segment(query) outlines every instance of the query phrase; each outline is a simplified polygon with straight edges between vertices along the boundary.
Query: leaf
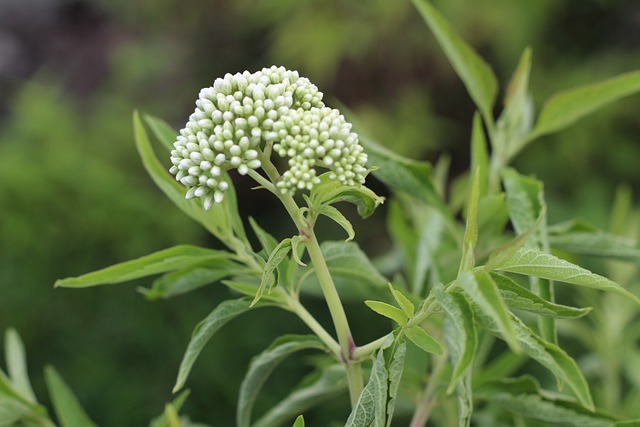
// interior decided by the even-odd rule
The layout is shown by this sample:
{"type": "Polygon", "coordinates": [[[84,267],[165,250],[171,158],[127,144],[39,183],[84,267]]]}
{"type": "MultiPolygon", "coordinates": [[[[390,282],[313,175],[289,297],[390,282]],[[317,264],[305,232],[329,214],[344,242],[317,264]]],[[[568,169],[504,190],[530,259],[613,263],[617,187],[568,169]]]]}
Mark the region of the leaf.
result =
{"type": "Polygon", "coordinates": [[[15,390],[26,400],[33,403],[37,402],[35,395],[32,389],[28,374],[26,363],[26,357],[23,344],[18,334],[15,329],[9,328],[5,333],[5,355],[8,374],[15,390]]]}
{"type": "MultiPolygon", "coordinates": [[[[516,336],[524,353],[544,366],[552,372],[560,383],[566,383],[584,407],[593,410],[594,407],[587,382],[575,361],[564,351],[555,344],[545,341],[537,335],[517,317],[512,315],[512,323],[516,332],[516,336]]],[[[485,326],[494,333],[499,331],[492,319],[481,313],[477,313],[485,326]]]]}
{"type": "Polygon", "coordinates": [[[153,133],[156,137],[169,152],[175,149],[173,144],[177,139],[178,133],[169,126],[166,122],[160,119],[150,115],[144,115],[144,120],[151,129],[153,133]]]}
{"type": "Polygon", "coordinates": [[[262,247],[266,252],[267,254],[271,254],[278,244],[278,241],[270,234],[260,227],[258,223],[251,217],[249,217],[249,222],[251,227],[259,241],[262,247]]]}
{"type": "MultiPolygon", "coordinates": [[[[190,390],[185,390],[177,396],[171,403],[171,405],[175,411],[180,411],[180,410],[184,404],[190,393],[190,390]]],[[[170,427],[169,421],[168,421],[166,412],[163,412],[162,414],[153,419],[151,423],[150,422],[150,427],[170,427]]]]}
{"type": "Polygon", "coordinates": [[[568,231],[561,234],[550,234],[550,241],[551,246],[577,254],[593,256],[607,257],[629,262],[640,263],[640,249],[636,247],[636,242],[632,239],[600,231],[568,231]]]}
{"type": "Polygon", "coordinates": [[[606,80],[601,82],[580,87],[558,93],[550,98],[543,107],[535,127],[528,139],[532,140],[543,135],[558,131],[566,128],[581,118],[617,100],[640,91],[640,71],[633,71],[606,80]]]}
{"type": "MultiPolygon", "coordinates": [[[[312,207],[317,210],[322,209],[321,205],[330,205],[338,202],[345,201],[356,205],[360,216],[365,219],[372,214],[377,207],[384,202],[384,198],[377,195],[371,190],[364,186],[346,186],[337,181],[328,178],[329,172],[320,176],[320,183],[313,187],[310,194],[310,198],[312,207]]],[[[326,213],[318,211],[324,214],[326,213]]]]}
{"type": "Polygon", "coordinates": [[[487,150],[487,143],[481,117],[477,112],[474,114],[471,143],[471,165],[470,170],[478,172],[479,185],[480,195],[487,195],[489,173],[489,156],[487,150]]]}
{"type": "Polygon", "coordinates": [[[270,288],[275,281],[272,276],[274,272],[281,262],[283,262],[291,249],[291,239],[287,238],[280,242],[271,253],[265,265],[260,285],[251,304],[252,307],[259,301],[263,294],[265,289],[269,284],[270,288]]]}
{"type": "Polygon", "coordinates": [[[238,402],[236,413],[236,422],[239,427],[249,427],[251,424],[251,416],[254,404],[261,389],[267,379],[273,371],[285,358],[294,353],[302,350],[311,349],[318,349],[326,351],[326,347],[322,343],[316,336],[306,335],[289,335],[278,338],[271,344],[269,348],[254,358],[251,362],[247,373],[240,387],[238,402]]]}
{"type": "Polygon", "coordinates": [[[503,275],[495,273],[490,273],[490,275],[498,287],[502,298],[510,308],[518,309],[550,317],[557,318],[574,319],[584,316],[590,312],[592,308],[577,308],[553,303],[541,298],[524,287],[521,286],[511,279],[503,275]]]}
{"type": "Polygon", "coordinates": [[[407,323],[408,318],[406,314],[401,310],[396,307],[386,303],[378,301],[366,300],[365,303],[368,307],[377,313],[392,320],[393,320],[401,326],[407,323]]]}
{"type": "Polygon", "coordinates": [[[58,420],[62,427],[95,427],[96,425],[86,414],[67,385],[54,368],[50,366],[45,368],[45,379],[48,391],[52,401],[58,420]]]}
{"type": "Polygon", "coordinates": [[[217,238],[223,241],[224,234],[228,231],[229,224],[228,219],[225,214],[224,207],[225,202],[219,204],[215,204],[209,211],[205,211],[200,202],[195,199],[189,200],[185,199],[186,190],[184,186],[177,182],[169,173],[167,169],[158,159],[149,140],[138,112],[135,111],[133,117],[134,130],[136,146],[144,166],[154,182],[168,197],[172,202],[186,214],[203,226],[217,238]]]}
{"type": "Polygon", "coordinates": [[[234,318],[250,309],[250,302],[245,299],[240,299],[236,300],[228,300],[221,303],[202,321],[195,328],[185,353],[181,362],[177,379],[173,391],[174,393],[180,390],[183,386],[196,359],[204,347],[215,333],[228,322],[234,318]]]}
{"type": "MultiPolygon", "coordinates": [[[[390,427],[393,419],[393,415],[395,408],[395,403],[397,398],[398,390],[404,367],[406,351],[406,342],[403,340],[395,347],[389,363],[388,370],[389,383],[388,390],[388,399],[386,411],[386,427],[390,427]]],[[[381,426],[385,424],[379,423],[381,426]]]]}
{"type": "Polygon", "coordinates": [[[305,427],[304,417],[301,415],[296,418],[296,419],[293,426],[291,427],[305,427]]]}
{"type": "Polygon", "coordinates": [[[601,414],[591,413],[583,409],[582,410],[559,400],[555,400],[546,399],[536,394],[521,394],[516,396],[505,394],[500,394],[492,400],[498,403],[506,410],[512,413],[528,418],[535,419],[555,424],[560,424],[564,426],[585,427],[610,427],[613,420],[601,414]]]}
{"type": "Polygon", "coordinates": [[[520,352],[520,346],[516,337],[510,314],[498,291],[497,285],[487,273],[482,270],[478,270],[475,275],[469,272],[462,274],[458,280],[462,289],[477,305],[482,312],[493,320],[502,337],[516,354],[520,352]]]}
{"type": "Polygon", "coordinates": [[[456,389],[458,404],[458,427],[469,427],[471,424],[471,417],[473,413],[473,391],[471,377],[471,371],[467,370],[456,384],[456,389]]]}
{"type": "Polygon", "coordinates": [[[486,62],[463,40],[459,36],[442,15],[426,0],[413,0],[414,4],[419,11],[430,28],[454,69],[465,85],[471,97],[485,118],[492,116],[492,111],[498,88],[496,78],[493,72],[486,62]]]}
{"type": "MultiPolygon", "coordinates": [[[[21,426],[20,421],[29,416],[31,412],[29,406],[17,400],[0,396],[0,426],[4,427],[21,426]]],[[[44,424],[48,427],[54,424],[44,424]]]]}
{"type": "Polygon", "coordinates": [[[400,291],[394,287],[391,283],[388,283],[388,286],[394,299],[398,305],[402,310],[407,317],[413,317],[415,310],[414,304],[400,291]]]}
{"type": "Polygon", "coordinates": [[[254,423],[252,427],[276,427],[292,417],[322,402],[335,397],[340,394],[344,393],[347,389],[347,383],[344,368],[340,365],[336,364],[332,364],[313,374],[304,380],[302,385],[286,397],[273,407],[264,415],[260,419],[254,423]]]}
{"type": "Polygon", "coordinates": [[[521,248],[509,259],[495,268],[498,270],[533,276],[582,286],[611,292],[623,296],[640,304],[640,299],[623,288],[618,284],[606,278],[581,267],[575,265],[567,261],[533,248],[521,248]]]}
{"type": "Polygon", "coordinates": [[[414,344],[424,351],[428,353],[438,354],[442,354],[443,351],[439,343],[424,330],[419,326],[418,325],[405,329],[404,333],[414,344]]]}
{"type": "Polygon", "coordinates": [[[471,366],[473,361],[477,346],[477,334],[474,319],[474,312],[462,294],[455,292],[449,293],[445,292],[442,285],[438,285],[433,288],[434,295],[436,299],[446,313],[445,324],[445,336],[454,368],[448,388],[448,392],[452,391],[454,387],[471,366]]]}
{"type": "Polygon", "coordinates": [[[523,141],[531,129],[533,120],[533,107],[532,102],[528,94],[529,78],[531,66],[531,48],[526,48],[522,55],[515,71],[507,88],[504,101],[505,107],[501,114],[497,124],[497,130],[496,141],[503,146],[495,147],[505,153],[506,161],[516,154],[522,146],[523,141]]]}
{"type": "Polygon", "coordinates": [[[180,245],[156,252],[137,259],[124,262],[93,272],[80,276],[58,280],[55,284],[56,287],[66,287],[81,288],[106,284],[115,284],[132,280],[143,277],[189,267],[202,262],[227,260],[232,256],[229,252],[214,250],[188,245],[180,245]]]}
{"type": "Polygon", "coordinates": [[[331,219],[343,228],[347,233],[348,237],[345,241],[347,242],[353,240],[355,237],[355,232],[352,225],[340,211],[334,207],[326,204],[322,204],[316,208],[319,215],[323,215],[331,219]]]}
{"type": "Polygon", "coordinates": [[[152,300],[156,300],[161,298],[166,299],[187,293],[215,282],[223,278],[242,272],[241,266],[232,262],[225,260],[218,260],[220,261],[209,262],[184,269],[168,273],[155,280],[150,290],[145,288],[140,289],[147,299],[152,300]]]}
{"type": "MultiPolygon", "coordinates": [[[[543,197],[543,186],[542,182],[534,178],[528,177],[521,175],[513,169],[507,167],[503,172],[503,181],[507,196],[507,204],[511,221],[517,234],[524,234],[536,224],[537,220],[545,209],[543,197]]],[[[537,234],[534,243],[544,246],[545,242],[544,237],[537,234]]],[[[542,221],[542,227],[546,232],[546,221],[542,221]]]]}
{"type": "Polygon", "coordinates": [[[474,251],[478,240],[478,214],[480,191],[479,181],[480,181],[479,169],[475,171],[475,172],[470,191],[468,202],[466,225],[463,241],[463,248],[459,271],[459,275],[465,271],[469,271],[474,267],[475,263],[474,251]]]}

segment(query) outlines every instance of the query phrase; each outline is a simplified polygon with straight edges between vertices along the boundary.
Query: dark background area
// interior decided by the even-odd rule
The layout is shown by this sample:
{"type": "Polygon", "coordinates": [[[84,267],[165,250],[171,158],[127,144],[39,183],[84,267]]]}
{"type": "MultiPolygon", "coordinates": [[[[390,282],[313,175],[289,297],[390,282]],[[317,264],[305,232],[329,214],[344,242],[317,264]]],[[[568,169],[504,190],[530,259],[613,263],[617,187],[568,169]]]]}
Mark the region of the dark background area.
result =
{"type": "MultiPolygon", "coordinates": [[[[86,290],[52,289],[56,278],[73,276],[180,243],[219,245],[166,200],[145,174],[134,148],[130,116],[134,108],[161,117],[179,129],[191,112],[198,91],[226,72],[252,71],[274,64],[297,70],[321,88],[329,105],[336,98],[356,112],[370,136],[403,155],[433,161],[445,152],[452,157],[452,178],[469,167],[468,144],[474,107],[418,13],[408,0],[214,1],[145,0],[129,1],[0,0],[0,332],[13,325],[24,338],[36,392],[47,403],[40,368],[53,363],[77,394],[89,414],[101,425],[136,426],[146,424],[170,399],[177,368],[192,329],[229,292],[216,285],[169,301],[147,302],[136,290],[150,281],[86,290]]],[[[635,0],[443,1],[433,1],[455,27],[490,62],[504,87],[526,45],[533,48],[532,90],[537,108],[554,92],[640,68],[640,3],[635,0]]],[[[623,100],[558,135],[546,137],[528,149],[515,162],[523,173],[534,173],[546,183],[551,223],[577,214],[605,226],[615,188],[624,183],[637,190],[640,183],[640,96],[623,100]]],[[[249,359],[282,333],[306,332],[304,326],[286,313],[257,311],[234,321],[216,335],[199,360],[187,385],[193,390],[185,410],[192,418],[217,426],[232,425],[237,391],[249,359]]],[[[282,212],[268,196],[236,182],[242,213],[256,217],[264,227],[280,237],[290,232],[282,212]]],[[[387,246],[383,208],[357,234],[364,251],[375,255],[387,246]]],[[[304,360],[284,367],[261,402],[264,410],[306,371],[304,360]]],[[[369,319],[353,318],[364,329],[369,319]]],[[[340,237],[339,230],[330,229],[328,237],[340,237]]]]}

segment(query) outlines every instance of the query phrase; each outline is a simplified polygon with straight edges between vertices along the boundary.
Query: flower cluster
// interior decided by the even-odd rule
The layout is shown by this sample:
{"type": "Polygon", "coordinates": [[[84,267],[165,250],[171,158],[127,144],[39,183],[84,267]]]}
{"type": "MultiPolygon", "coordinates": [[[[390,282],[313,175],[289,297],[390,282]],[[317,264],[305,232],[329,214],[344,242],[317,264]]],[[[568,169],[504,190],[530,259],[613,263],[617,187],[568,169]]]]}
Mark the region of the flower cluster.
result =
{"type": "Polygon", "coordinates": [[[320,165],[332,171],[329,177],[347,185],[354,185],[364,182],[367,157],[358,142],[357,135],[351,131],[351,126],[338,111],[325,106],[322,101],[322,93],[307,79],[296,72],[273,66],[254,73],[244,72],[216,79],[213,86],[201,90],[194,112],[178,137],[171,154],[172,166],[170,170],[182,184],[188,187],[186,198],[201,197],[206,209],[222,201],[228,185],[224,179],[227,170],[236,169],[242,176],[262,165],[260,158],[267,143],[272,143],[274,152],[283,157],[289,157],[289,167],[276,184],[283,193],[291,193],[299,189],[310,189],[319,182],[315,168],[320,165]]]}

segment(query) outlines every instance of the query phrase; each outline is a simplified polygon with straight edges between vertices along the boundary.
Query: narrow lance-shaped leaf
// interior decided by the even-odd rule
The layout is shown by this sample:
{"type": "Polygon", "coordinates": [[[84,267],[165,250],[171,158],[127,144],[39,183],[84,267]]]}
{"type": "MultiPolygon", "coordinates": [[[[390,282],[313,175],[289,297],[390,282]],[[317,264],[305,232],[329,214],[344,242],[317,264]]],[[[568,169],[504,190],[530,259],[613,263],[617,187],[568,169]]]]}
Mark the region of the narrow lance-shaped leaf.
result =
{"type": "Polygon", "coordinates": [[[490,275],[498,287],[501,297],[509,307],[530,312],[544,316],[555,318],[573,319],[581,317],[589,313],[592,308],[577,308],[553,303],[541,298],[524,287],[519,285],[511,279],[503,275],[492,272],[490,275]]]}
{"type": "Polygon", "coordinates": [[[171,128],[166,122],[156,117],[149,115],[144,114],[144,120],[149,126],[156,137],[169,152],[175,149],[173,144],[176,140],[178,135],[176,131],[171,128]]]}
{"type": "Polygon", "coordinates": [[[308,349],[314,349],[327,350],[322,343],[316,336],[300,335],[282,336],[274,341],[269,348],[254,358],[251,362],[247,373],[240,387],[239,397],[236,414],[236,422],[239,427],[249,427],[251,423],[251,416],[254,404],[262,387],[275,368],[287,357],[296,352],[308,349]]]}
{"type": "Polygon", "coordinates": [[[458,75],[465,85],[471,97],[482,113],[484,117],[491,117],[493,106],[497,92],[497,80],[489,65],[460,37],[442,15],[426,0],[413,0],[413,2],[434,34],[438,42],[458,75]]]}
{"type": "Polygon", "coordinates": [[[533,248],[521,248],[510,258],[494,269],[498,270],[529,275],[557,281],[569,283],[610,292],[623,296],[640,304],[639,298],[611,280],[552,255],[533,248]]]}
{"type": "Polygon", "coordinates": [[[324,204],[319,205],[321,206],[316,207],[318,214],[323,215],[331,219],[339,225],[346,231],[348,235],[347,242],[355,238],[355,232],[351,223],[347,219],[339,210],[334,207],[330,205],[324,204]]]}
{"type": "Polygon", "coordinates": [[[176,181],[156,156],[138,112],[136,111],[133,116],[134,132],[136,145],[144,166],[152,179],[155,183],[176,206],[193,219],[202,225],[210,232],[219,239],[222,240],[223,232],[228,226],[226,222],[226,218],[222,209],[222,204],[215,204],[209,211],[205,211],[202,206],[195,200],[186,200],[185,197],[186,192],[183,186],[176,181]]]}
{"type": "Polygon", "coordinates": [[[305,427],[304,417],[301,415],[297,417],[292,427],[305,427]]]}
{"type": "Polygon", "coordinates": [[[413,317],[415,309],[414,305],[402,292],[397,289],[390,283],[387,284],[393,297],[397,304],[408,317],[413,317]]]}
{"type": "Polygon", "coordinates": [[[474,252],[478,239],[478,215],[480,191],[480,172],[478,168],[475,172],[471,187],[469,198],[467,213],[466,226],[463,242],[463,248],[462,257],[459,270],[459,275],[466,271],[470,270],[474,267],[475,261],[474,252]]]}
{"type": "Polygon", "coordinates": [[[25,400],[36,403],[35,395],[32,389],[28,374],[26,363],[26,357],[23,344],[17,332],[13,328],[9,328],[5,334],[5,353],[8,373],[15,389],[25,400]]]}
{"type": "Polygon", "coordinates": [[[287,238],[279,243],[270,255],[265,266],[260,285],[257,291],[254,299],[251,304],[252,307],[260,300],[265,289],[268,285],[271,286],[275,281],[272,276],[273,276],[274,272],[278,266],[286,257],[291,248],[291,239],[287,238]]]}
{"type": "Polygon", "coordinates": [[[377,313],[394,321],[400,325],[404,325],[408,320],[407,315],[400,309],[396,307],[389,304],[383,302],[370,300],[366,300],[365,303],[368,307],[377,313]]]}
{"type": "Polygon", "coordinates": [[[535,127],[528,139],[532,140],[542,135],[558,131],[564,129],[583,117],[621,98],[640,92],[640,71],[633,71],[596,83],[561,92],[551,97],[543,107],[535,127]]]}
{"type": "Polygon", "coordinates": [[[478,171],[479,187],[481,197],[482,196],[487,194],[489,175],[489,156],[487,150],[487,143],[481,117],[477,111],[474,115],[471,142],[471,166],[470,170],[474,171],[478,171]]]}
{"type": "Polygon", "coordinates": [[[510,314],[501,296],[495,283],[489,275],[484,270],[478,270],[475,275],[470,272],[465,273],[459,277],[458,281],[463,290],[478,306],[480,310],[494,321],[501,335],[512,350],[516,353],[520,352],[520,346],[516,337],[510,314]]]}
{"type": "Polygon", "coordinates": [[[80,288],[108,284],[115,284],[139,278],[184,268],[203,262],[229,259],[231,254],[224,251],[213,250],[189,245],[181,245],[156,252],[137,259],[124,262],[93,272],[80,276],[59,280],[55,283],[55,287],[69,287],[80,288]]]}
{"type": "Polygon", "coordinates": [[[446,293],[442,285],[434,286],[433,291],[436,299],[446,313],[445,324],[447,331],[445,335],[448,345],[454,368],[449,385],[448,391],[451,392],[457,383],[471,366],[477,346],[477,333],[474,321],[474,313],[463,295],[457,292],[446,293]]]}
{"type": "Polygon", "coordinates": [[[223,301],[202,321],[196,326],[182,360],[180,366],[176,383],[173,389],[173,392],[180,390],[185,383],[191,369],[201,351],[215,333],[228,322],[239,315],[250,309],[250,302],[245,299],[223,301]]]}
{"type": "Polygon", "coordinates": [[[425,331],[420,326],[416,325],[405,330],[404,331],[405,336],[411,340],[414,344],[427,353],[442,354],[443,351],[439,343],[425,331]]]}
{"type": "Polygon", "coordinates": [[[385,425],[385,427],[390,427],[393,420],[393,416],[400,382],[404,368],[404,364],[406,352],[406,344],[403,339],[401,342],[397,343],[390,361],[388,365],[388,375],[389,379],[388,394],[388,399],[386,411],[386,424],[380,423],[380,426],[385,425]]]}
{"type": "Polygon", "coordinates": [[[45,368],[45,380],[58,420],[62,427],[96,427],[96,424],[88,417],[67,385],[54,368],[50,366],[45,368]]]}

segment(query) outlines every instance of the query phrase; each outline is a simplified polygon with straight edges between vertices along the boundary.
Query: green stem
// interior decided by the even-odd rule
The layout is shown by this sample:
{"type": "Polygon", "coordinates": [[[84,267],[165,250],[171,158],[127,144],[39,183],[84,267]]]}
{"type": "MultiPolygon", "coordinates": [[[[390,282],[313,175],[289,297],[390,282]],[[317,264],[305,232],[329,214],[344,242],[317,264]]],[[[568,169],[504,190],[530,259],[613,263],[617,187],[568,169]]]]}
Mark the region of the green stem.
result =
{"type": "Polygon", "coordinates": [[[317,321],[306,309],[299,301],[298,299],[286,294],[287,296],[289,307],[293,313],[295,313],[327,346],[334,355],[339,358],[341,354],[341,349],[339,344],[317,321]]]}
{"type": "Polygon", "coordinates": [[[443,354],[436,359],[436,363],[428,381],[420,403],[417,407],[411,420],[409,427],[423,427],[427,422],[433,408],[437,402],[437,398],[433,395],[439,382],[437,380],[446,366],[447,355],[443,354]]]}
{"type": "Polygon", "coordinates": [[[360,363],[353,359],[353,353],[356,347],[352,337],[347,318],[338,293],[336,289],[313,229],[313,225],[305,222],[299,215],[299,208],[291,195],[281,193],[275,184],[280,176],[276,168],[264,152],[259,157],[263,169],[272,183],[276,194],[279,198],[298,229],[304,240],[319,283],[327,304],[336,332],[340,349],[339,360],[345,365],[350,395],[351,403],[354,407],[364,387],[360,363]]]}

